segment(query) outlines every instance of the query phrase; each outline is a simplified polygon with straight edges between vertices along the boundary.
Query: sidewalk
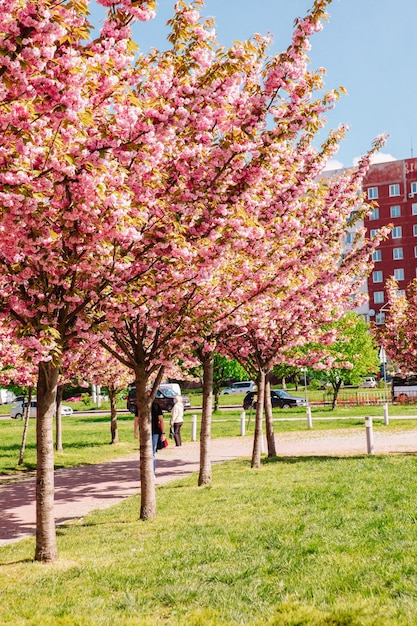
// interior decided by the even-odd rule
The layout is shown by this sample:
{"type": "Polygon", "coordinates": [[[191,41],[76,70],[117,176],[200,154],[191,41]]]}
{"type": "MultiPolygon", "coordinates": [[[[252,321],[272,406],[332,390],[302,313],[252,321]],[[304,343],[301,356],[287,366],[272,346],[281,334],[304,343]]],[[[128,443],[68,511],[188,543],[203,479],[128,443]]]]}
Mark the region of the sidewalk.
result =
{"type": "MultiPolygon", "coordinates": [[[[80,518],[93,510],[106,508],[131,495],[138,494],[140,489],[139,472],[139,455],[95,465],[88,465],[55,471],[55,517],[57,526],[73,518],[80,518]]],[[[367,454],[365,431],[346,430],[336,431],[313,431],[286,433],[276,436],[277,456],[341,456],[367,454]]],[[[35,475],[0,486],[0,546],[10,543],[35,534],[35,475]]],[[[168,448],[158,452],[156,486],[181,478],[199,470],[199,442],[188,442],[178,449],[171,442],[168,448]]],[[[417,453],[417,430],[387,434],[379,432],[374,434],[375,454],[398,453],[417,453]]],[[[213,464],[241,457],[251,457],[253,441],[252,436],[211,440],[211,457],[213,464]]]]}

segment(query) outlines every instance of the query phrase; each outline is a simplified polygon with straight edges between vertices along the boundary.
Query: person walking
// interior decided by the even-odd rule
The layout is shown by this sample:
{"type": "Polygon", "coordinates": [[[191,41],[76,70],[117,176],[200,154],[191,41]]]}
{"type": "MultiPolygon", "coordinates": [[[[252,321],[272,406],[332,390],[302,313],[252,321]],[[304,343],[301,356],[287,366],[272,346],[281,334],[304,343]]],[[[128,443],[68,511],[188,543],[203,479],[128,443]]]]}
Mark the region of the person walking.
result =
{"type": "Polygon", "coordinates": [[[181,396],[175,396],[174,400],[174,404],[172,408],[170,424],[173,431],[173,436],[177,447],[182,445],[181,432],[181,428],[183,424],[183,420],[184,408],[181,396]]]}

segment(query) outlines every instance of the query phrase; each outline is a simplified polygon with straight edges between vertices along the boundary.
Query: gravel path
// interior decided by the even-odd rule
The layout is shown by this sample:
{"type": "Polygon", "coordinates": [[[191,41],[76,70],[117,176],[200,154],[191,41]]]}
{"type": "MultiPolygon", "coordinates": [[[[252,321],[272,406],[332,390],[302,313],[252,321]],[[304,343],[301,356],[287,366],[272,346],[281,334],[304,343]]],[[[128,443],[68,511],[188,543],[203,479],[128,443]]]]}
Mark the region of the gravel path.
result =
{"type": "MultiPolygon", "coordinates": [[[[106,508],[131,495],[138,494],[140,487],[138,454],[134,456],[95,465],[89,465],[55,471],[55,518],[58,525],[74,518],[80,518],[93,510],[106,508]]],[[[367,446],[365,430],[342,429],[337,431],[309,431],[287,433],[276,435],[277,456],[342,456],[367,454],[367,446]]],[[[0,485],[0,546],[35,534],[35,476],[0,485]]],[[[170,442],[169,448],[158,452],[156,486],[178,479],[199,470],[199,443],[188,442],[178,449],[170,442]]],[[[417,453],[417,429],[404,432],[392,433],[374,432],[374,454],[401,453],[417,453]]],[[[235,437],[224,439],[216,439],[211,442],[211,462],[216,463],[240,457],[251,457],[253,437],[235,437]]]]}

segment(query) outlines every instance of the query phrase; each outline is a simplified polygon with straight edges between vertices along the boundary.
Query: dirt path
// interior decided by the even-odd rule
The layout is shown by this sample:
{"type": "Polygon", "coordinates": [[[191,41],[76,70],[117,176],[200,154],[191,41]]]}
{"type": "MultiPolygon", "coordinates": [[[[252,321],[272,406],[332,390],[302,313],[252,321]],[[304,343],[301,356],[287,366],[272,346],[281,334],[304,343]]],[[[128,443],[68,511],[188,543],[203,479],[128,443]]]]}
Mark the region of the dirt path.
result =
{"type": "MultiPolygon", "coordinates": [[[[58,525],[70,519],[82,517],[92,510],[106,508],[131,495],[137,494],[140,488],[138,455],[101,464],[84,466],[55,471],[55,518],[58,525]]],[[[276,436],[277,456],[344,456],[368,453],[365,430],[344,429],[337,431],[306,431],[280,434],[276,436]]],[[[33,476],[0,486],[0,546],[35,534],[35,480],[33,476]]],[[[199,470],[199,443],[188,442],[178,449],[170,443],[170,447],[158,453],[156,486],[178,479],[199,470]]],[[[404,432],[386,434],[381,432],[374,432],[374,454],[399,453],[417,453],[417,429],[404,432]]],[[[240,457],[251,457],[253,437],[236,437],[212,440],[211,451],[212,462],[216,463],[240,457]]]]}

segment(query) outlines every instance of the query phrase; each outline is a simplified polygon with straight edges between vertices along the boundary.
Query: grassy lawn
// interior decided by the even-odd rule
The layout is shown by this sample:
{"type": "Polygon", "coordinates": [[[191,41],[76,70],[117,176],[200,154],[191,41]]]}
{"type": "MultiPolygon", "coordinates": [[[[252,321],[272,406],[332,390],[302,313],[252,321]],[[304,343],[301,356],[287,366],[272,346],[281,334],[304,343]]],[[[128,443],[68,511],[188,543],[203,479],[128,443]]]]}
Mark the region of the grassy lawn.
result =
{"type": "Polygon", "coordinates": [[[139,500],[135,496],[105,511],[98,511],[58,530],[59,561],[50,567],[33,562],[34,538],[0,548],[2,574],[0,623],[5,625],[80,626],[140,626],[157,624],[203,626],[244,624],[254,626],[412,625],[417,623],[417,491],[417,459],[409,455],[375,457],[278,459],[264,462],[260,471],[251,470],[247,461],[237,461],[213,467],[213,485],[209,488],[197,488],[196,475],[157,489],[158,519],[144,523],[138,520],[139,500]]]}

